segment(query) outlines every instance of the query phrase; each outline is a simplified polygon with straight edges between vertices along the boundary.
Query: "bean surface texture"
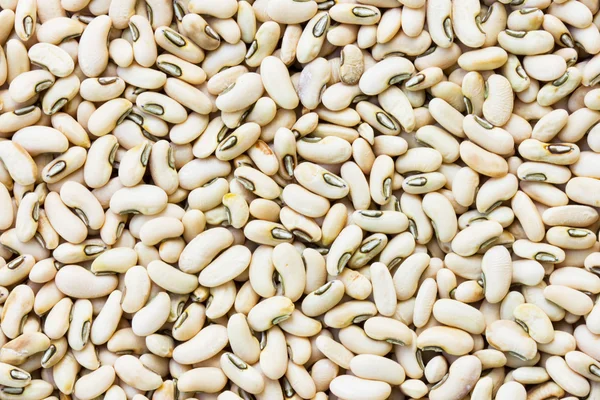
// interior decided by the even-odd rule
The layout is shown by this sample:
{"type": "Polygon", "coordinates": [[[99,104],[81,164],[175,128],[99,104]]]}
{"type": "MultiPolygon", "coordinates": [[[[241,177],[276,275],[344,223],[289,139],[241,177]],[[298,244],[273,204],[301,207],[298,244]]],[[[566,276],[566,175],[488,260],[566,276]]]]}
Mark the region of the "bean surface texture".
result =
{"type": "Polygon", "coordinates": [[[0,400],[417,400],[600,400],[600,0],[0,0],[0,400]]]}

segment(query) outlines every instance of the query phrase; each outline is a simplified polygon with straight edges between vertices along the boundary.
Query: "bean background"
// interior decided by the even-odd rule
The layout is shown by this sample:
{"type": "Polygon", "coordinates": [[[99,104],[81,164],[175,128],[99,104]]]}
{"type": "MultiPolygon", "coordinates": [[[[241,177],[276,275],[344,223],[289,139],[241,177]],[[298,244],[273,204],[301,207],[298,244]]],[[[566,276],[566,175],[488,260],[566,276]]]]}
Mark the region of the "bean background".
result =
{"type": "Polygon", "coordinates": [[[249,400],[310,399],[371,400],[488,400],[600,399],[600,219],[600,0],[0,0],[0,400],[249,400]]]}

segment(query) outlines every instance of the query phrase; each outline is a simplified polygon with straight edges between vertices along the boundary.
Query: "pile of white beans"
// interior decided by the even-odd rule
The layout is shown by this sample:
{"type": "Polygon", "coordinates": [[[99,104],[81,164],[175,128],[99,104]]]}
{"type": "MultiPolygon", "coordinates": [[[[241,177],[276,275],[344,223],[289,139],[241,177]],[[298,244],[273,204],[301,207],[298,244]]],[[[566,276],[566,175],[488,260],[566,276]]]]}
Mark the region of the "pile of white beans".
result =
{"type": "Polygon", "coordinates": [[[301,399],[386,400],[491,400],[600,399],[600,218],[600,0],[7,0],[0,2],[0,400],[297,400],[301,399]]]}

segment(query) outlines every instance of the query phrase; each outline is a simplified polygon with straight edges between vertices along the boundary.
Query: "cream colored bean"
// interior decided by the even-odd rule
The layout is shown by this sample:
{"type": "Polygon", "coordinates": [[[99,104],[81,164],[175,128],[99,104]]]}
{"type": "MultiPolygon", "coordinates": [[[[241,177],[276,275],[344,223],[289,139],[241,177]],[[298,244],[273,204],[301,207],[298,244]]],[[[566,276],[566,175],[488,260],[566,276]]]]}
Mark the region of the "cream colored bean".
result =
{"type": "Polygon", "coordinates": [[[364,71],[364,61],[362,53],[358,47],[351,45],[344,46],[343,52],[340,58],[340,79],[345,83],[351,85],[358,83],[364,71]]]}
{"type": "MultiPolygon", "coordinates": [[[[342,204],[334,204],[330,209],[324,219],[322,227],[322,237],[321,242],[326,245],[330,245],[341,231],[343,229],[347,219],[347,207],[342,204]]],[[[364,183],[366,187],[366,182],[364,182],[364,183]]]]}
{"type": "Polygon", "coordinates": [[[153,215],[158,213],[166,207],[167,203],[166,193],[162,189],[148,185],[138,185],[131,188],[124,188],[117,190],[111,199],[110,204],[110,210],[118,214],[136,214],[153,215]]]}
{"type": "Polygon", "coordinates": [[[52,44],[46,43],[38,43],[29,48],[28,55],[32,63],[40,66],[48,70],[54,75],[58,77],[65,77],[71,74],[74,69],[74,63],[73,61],[66,51],[52,44]]]}
{"type": "Polygon", "coordinates": [[[380,108],[368,102],[359,102],[357,105],[357,111],[363,119],[373,126],[374,126],[380,131],[386,134],[395,134],[400,131],[400,127],[396,119],[380,108]]]}
{"type": "Polygon", "coordinates": [[[106,68],[108,61],[108,48],[106,44],[108,35],[112,24],[110,17],[103,15],[95,18],[88,24],[81,37],[78,56],[78,60],[84,74],[89,77],[94,77],[99,76],[102,71],[106,68]]]}
{"type": "Polygon", "coordinates": [[[375,233],[364,239],[360,246],[351,258],[348,265],[352,268],[362,267],[372,259],[378,255],[386,246],[388,242],[386,235],[379,233],[375,233]]]}
{"type": "Polygon", "coordinates": [[[500,320],[493,323],[486,328],[486,336],[490,344],[501,351],[507,351],[516,357],[523,360],[529,360],[533,358],[537,351],[536,342],[525,333],[517,323],[505,320],[500,320]]]}
{"type": "Polygon", "coordinates": [[[91,373],[77,380],[75,384],[74,391],[79,399],[91,399],[107,391],[113,383],[115,378],[115,370],[110,365],[105,365],[91,373]]]}
{"type": "Polygon", "coordinates": [[[148,68],[143,67],[135,63],[134,63],[128,67],[118,67],[116,71],[117,75],[127,83],[134,86],[144,89],[156,89],[161,87],[165,84],[167,77],[165,73],[148,68]]]}
{"type": "Polygon", "coordinates": [[[479,185],[479,176],[475,171],[468,167],[465,167],[460,169],[455,176],[455,181],[453,184],[452,191],[457,202],[464,206],[469,206],[475,202],[476,190],[479,185]]]}
{"type": "Polygon", "coordinates": [[[103,308],[93,321],[90,333],[90,339],[93,344],[100,345],[108,342],[117,329],[118,323],[122,314],[121,302],[123,298],[122,292],[117,290],[110,294],[103,308]]]}
{"type": "Polygon", "coordinates": [[[79,299],[74,302],[71,314],[71,319],[67,337],[69,345],[73,350],[82,350],[87,345],[91,328],[92,312],[92,305],[90,301],[86,299],[79,299]]]}
{"type": "Polygon", "coordinates": [[[53,128],[38,126],[31,126],[20,129],[13,136],[13,142],[23,147],[30,155],[34,157],[41,154],[53,152],[58,153],[66,151],[68,146],[66,138],[61,132],[53,128]],[[47,141],[40,140],[43,136],[47,141]]]}
{"type": "Polygon", "coordinates": [[[589,384],[587,380],[576,373],[569,368],[565,360],[562,357],[554,356],[548,359],[546,363],[546,368],[551,378],[563,388],[576,395],[584,396],[589,393],[589,384]]]}
{"type": "Polygon", "coordinates": [[[593,232],[586,229],[563,227],[552,227],[547,231],[546,236],[549,243],[553,245],[558,245],[562,248],[567,249],[586,249],[592,247],[596,240],[596,238],[593,232]]]}
{"type": "Polygon", "coordinates": [[[361,228],[366,231],[392,234],[399,233],[407,229],[408,225],[408,220],[403,213],[396,211],[375,211],[364,210],[360,211],[356,211],[352,216],[353,222],[361,228]]]}
{"type": "Polygon", "coordinates": [[[432,383],[436,383],[440,381],[446,375],[448,367],[447,362],[443,356],[437,356],[430,360],[425,367],[424,373],[427,380],[432,383]]]}
{"type": "Polygon", "coordinates": [[[543,278],[543,269],[542,265],[538,262],[533,260],[520,260],[513,262],[513,282],[520,282],[526,285],[534,286],[540,283],[543,278]]]}
{"type": "Polygon", "coordinates": [[[44,206],[45,211],[47,214],[49,222],[59,235],[69,242],[76,244],[80,243],[87,238],[87,229],[82,220],[77,217],[74,213],[70,211],[60,197],[56,192],[51,192],[47,197],[44,206]]]}
{"type": "Polygon", "coordinates": [[[402,187],[406,193],[415,194],[421,194],[435,191],[443,187],[446,183],[446,179],[443,174],[435,172],[413,175],[405,179],[402,183],[402,187]]]}
{"type": "Polygon", "coordinates": [[[439,98],[434,98],[430,103],[430,112],[432,117],[445,129],[449,132],[458,137],[465,137],[462,127],[463,118],[462,114],[443,99],[439,98]]]}
{"type": "Polygon", "coordinates": [[[453,136],[444,130],[433,126],[424,126],[417,130],[415,137],[419,142],[432,147],[442,155],[442,160],[447,163],[451,163],[457,160],[459,156],[459,144],[453,136]]]}
{"type": "Polygon", "coordinates": [[[422,397],[427,394],[428,390],[427,386],[421,381],[415,379],[411,379],[404,382],[400,387],[402,393],[409,396],[414,397],[422,397]]]}
{"type": "Polygon", "coordinates": [[[224,353],[220,359],[221,368],[227,377],[243,389],[249,393],[258,394],[264,390],[264,381],[261,374],[254,368],[243,361],[238,357],[231,353],[224,353]]]}
{"type": "Polygon", "coordinates": [[[417,339],[417,347],[424,351],[430,350],[435,351],[443,351],[453,355],[463,355],[469,353],[473,348],[473,340],[469,334],[456,328],[439,326],[428,328],[421,332],[417,339]]]}
{"type": "Polygon", "coordinates": [[[252,146],[260,136],[261,129],[258,124],[250,122],[242,125],[226,137],[218,146],[216,150],[216,155],[219,160],[228,161],[240,155],[252,146]]]}
{"type": "Polygon", "coordinates": [[[252,67],[259,66],[264,58],[272,54],[277,44],[277,39],[280,35],[280,28],[278,24],[273,21],[267,21],[261,25],[256,32],[254,39],[250,45],[245,57],[247,64],[252,67]]]}
{"type": "Polygon", "coordinates": [[[479,310],[471,306],[452,299],[438,299],[433,306],[433,316],[440,322],[447,325],[461,329],[473,334],[483,333],[485,327],[485,323],[483,315],[479,310]]]}
{"type": "Polygon", "coordinates": [[[563,225],[577,227],[585,227],[594,223],[597,219],[597,213],[591,208],[587,206],[579,206],[574,205],[570,206],[552,207],[542,213],[542,218],[545,224],[552,226],[563,225]]]}
{"type": "Polygon", "coordinates": [[[38,194],[34,192],[30,192],[23,197],[20,202],[15,221],[17,237],[21,242],[26,242],[32,239],[38,228],[39,210],[39,199],[38,194]]]}
{"type": "Polygon", "coordinates": [[[362,6],[344,5],[340,4],[330,8],[330,14],[332,19],[340,23],[344,23],[362,25],[369,25],[376,24],[381,17],[380,11],[376,8],[371,6],[362,6]]]}
{"type": "Polygon", "coordinates": [[[523,191],[518,191],[513,198],[511,204],[513,211],[516,211],[515,215],[521,224],[528,239],[536,242],[541,240],[544,235],[544,229],[543,222],[532,200],[523,191]]]}
{"type": "Polygon", "coordinates": [[[32,332],[28,333],[25,333],[12,340],[7,342],[0,351],[0,361],[14,365],[20,365],[24,363],[28,357],[47,350],[50,346],[50,340],[42,332],[32,332]]]}
{"type": "Polygon", "coordinates": [[[531,84],[531,80],[523,68],[519,59],[514,54],[509,54],[508,59],[502,67],[501,71],[503,76],[509,81],[512,88],[515,92],[520,93],[525,93],[531,86],[533,90],[533,88],[531,84]]]}
{"type": "Polygon", "coordinates": [[[200,275],[200,282],[203,286],[212,287],[220,285],[234,278],[242,272],[248,267],[250,260],[250,252],[242,246],[234,246],[224,252],[207,265],[202,271],[200,275]]]}
{"type": "Polygon", "coordinates": [[[537,81],[552,81],[561,77],[566,71],[567,67],[566,63],[562,57],[554,55],[538,55],[536,56],[526,56],[523,60],[523,66],[529,77],[539,80],[537,81]]]}
{"type": "Polygon", "coordinates": [[[119,96],[125,90],[125,83],[120,77],[115,77],[111,78],[91,78],[85,79],[80,87],[80,95],[86,100],[97,102],[110,100],[119,96]]]}
{"type": "Polygon", "coordinates": [[[330,282],[329,282],[306,296],[302,303],[302,310],[305,315],[312,317],[320,315],[328,311],[339,303],[345,291],[343,282],[339,280],[335,280],[330,282]]]}
{"type": "Polygon", "coordinates": [[[342,282],[345,288],[345,292],[351,297],[358,300],[365,300],[372,292],[372,284],[366,276],[356,271],[346,269],[339,275],[336,278],[342,282]]]}
{"type": "Polygon", "coordinates": [[[406,131],[410,132],[414,130],[416,126],[416,122],[413,108],[405,94],[399,88],[392,86],[387,89],[378,95],[378,100],[382,107],[382,108],[399,121],[402,126],[406,131]]]}
{"type": "Polygon", "coordinates": [[[25,72],[19,75],[10,83],[9,90],[10,97],[16,102],[22,103],[31,99],[39,93],[47,89],[53,85],[55,81],[54,76],[49,72],[44,70],[36,70],[25,72]]]}
{"type": "MultiPolygon", "coordinates": [[[[530,287],[526,287],[523,292],[525,297],[528,302],[535,304],[539,307],[543,309],[546,314],[553,320],[558,320],[563,318],[565,314],[564,310],[556,305],[546,300],[543,294],[543,290],[547,285],[542,282],[535,286],[530,287]]],[[[555,330],[555,342],[558,337],[555,330]]]]}
{"type": "Polygon", "coordinates": [[[146,169],[149,159],[152,146],[148,141],[142,141],[141,143],[128,150],[119,163],[119,178],[122,184],[127,187],[131,187],[137,185],[142,179],[146,171],[146,169]]]}
{"type": "Polygon", "coordinates": [[[583,315],[589,312],[593,306],[591,299],[587,296],[576,290],[566,286],[558,285],[550,285],[544,289],[544,296],[549,300],[564,308],[566,310],[576,315],[583,315]]]}
{"type": "Polygon", "coordinates": [[[315,164],[309,162],[305,162],[299,164],[293,171],[293,176],[297,179],[300,184],[315,193],[330,199],[337,199],[345,197],[349,191],[348,185],[339,177],[331,173],[325,169],[315,164]]]}
{"type": "Polygon", "coordinates": [[[479,251],[485,250],[496,241],[502,232],[502,226],[498,223],[494,221],[483,221],[483,222],[471,225],[458,233],[452,241],[452,250],[457,254],[461,256],[470,256],[479,251]],[[472,241],[472,237],[477,237],[477,241],[472,241]]]}
{"type": "Polygon", "coordinates": [[[297,90],[300,101],[305,107],[311,110],[316,108],[321,100],[324,88],[330,77],[330,69],[326,67],[328,62],[322,58],[316,58],[305,67],[299,77],[297,85],[297,90]]]}
{"type": "Polygon", "coordinates": [[[196,368],[188,371],[181,375],[177,381],[177,389],[183,392],[189,392],[200,391],[208,393],[216,393],[223,389],[226,383],[227,378],[219,368],[209,367],[202,368],[196,368]]]}
{"type": "Polygon", "coordinates": [[[95,298],[105,296],[114,290],[118,283],[116,277],[112,276],[94,276],[92,273],[81,267],[76,265],[67,265],[59,270],[55,278],[56,284],[60,291],[71,297],[80,298],[95,298]],[[93,291],[91,286],[82,287],[84,281],[88,285],[93,285],[93,291]]]}
{"type": "Polygon", "coordinates": [[[360,79],[359,86],[362,92],[368,95],[375,95],[384,91],[390,86],[408,79],[414,71],[414,67],[412,63],[406,59],[401,57],[389,57],[379,62],[372,67],[366,70],[360,79]]]}
{"type": "Polygon", "coordinates": [[[394,314],[396,301],[394,284],[390,273],[385,265],[381,263],[373,263],[370,268],[371,278],[373,285],[373,292],[375,303],[381,315],[390,316],[394,314]]]}
{"type": "Polygon", "coordinates": [[[343,368],[349,368],[351,359],[354,357],[354,354],[347,349],[343,345],[327,336],[319,335],[316,340],[316,349],[320,351],[326,357],[338,365],[343,368]]]}
{"type": "Polygon", "coordinates": [[[485,33],[481,31],[476,20],[480,12],[480,6],[478,2],[470,1],[459,1],[452,4],[452,13],[453,15],[452,24],[455,35],[466,45],[470,47],[479,47],[485,42],[485,33]]]}
{"type": "Polygon", "coordinates": [[[27,372],[19,368],[3,363],[1,366],[3,371],[2,376],[3,384],[7,386],[15,387],[16,388],[28,386],[31,382],[31,375],[27,372]]]}
{"type": "Polygon", "coordinates": [[[350,225],[342,230],[332,244],[326,261],[327,271],[330,275],[337,276],[343,271],[355,250],[360,246],[363,236],[362,231],[358,226],[350,225]]]}
{"type": "Polygon", "coordinates": [[[475,115],[469,115],[463,119],[463,129],[466,135],[472,142],[493,153],[501,155],[506,155],[511,154],[514,148],[514,139],[508,132],[501,128],[495,127],[487,121],[475,115]]]}
{"type": "Polygon", "coordinates": [[[539,343],[550,343],[554,338],[554,330],[551,322],[545,313],[538,307],[532,304],[521,304],[514,309],[513,313],[516,322],[523,326],[530,336],[539,343]]]}
{"type": "Polygon", "coordinates": [[[59,17],[55,17],[43,22],[36,30],[36,35],[39,42],[57,45],[66,40],[79,37],[83,31],[83,25],[77,20],[63,16],[59,17]]]}
{"type": "Polygon", "coordinates": [[[430,2],[427,2],[427,18],[428,28],[432,41],[437,45],[443,48],[447,48],[451,45],[454,38],[454,33],[452,21],[452,3],[447,1],[434,1],[430,2]]]}
{"type": "Polygon", "coordinates": [[[425,269],[429,265],[430,257],[425,254],[419,254],[415,253],[406,259],[395,272],[393,276],[397,296],[399,300],[405,300],[411,297],[416,291],[418,283],[418,280],[425,269]]]}
{"type": "Polygon", "coordinates": [[[508,56],[504,49],[497,47],[489,47],[484,49],[467,52],[460,56],[458,60],[459,65],[464,69],[468,71],[486,71],[496,69],[501,67],[506,63],[508,56]]]}
{"type": "Polygon", "coordinates": [[[3,128],[0,128],[0,132],[5,133],[14,132],[22,128],[32,125],[38,121],[41,116],[41,112],[40,108],[34,106],[30,106],[14,111],[4,113],[0,118],[0,122],[2,122],[3,128]]]}
{"type": "Polygon", "coordinates": [[[491,153],[469,141],[463,141],[460,146],[460,153],[461,157],[470,168],[481,174],[492,177],[501,177],[507,174],[508,168],[506,161],[498,155],[491,153]]]}
{"type": "Polygon", "coordinates": [[[126,67],[132,64],[134,58],[133,51],[131,44],[124,39],[118,38],[110,42],[109,47],[109,56],[117,65],[122,67],[126,67]]]}
{"type": "Polygon", "coordinates": [[[593,206],[597,203],[597,199],[594,197],[589,198],[582,196],[583,192],[588,193],[593,190],[596,184],[597,180],[595,179],[584,177],[577,177],[570,180],[567,185],[566,190],[567,195],[569,198],[582,204],[593,206]]]}
{"type": "Polygon", "coordinates": [[[125,99],[114,99],[105,103],[95,111],[94,111],[88,122],[88,129],[97,136],[103,136],[110,132],[126,118],[132,110],[132,103],[125,99]]]}
{"type": "Polygon", "coordinates": [[[16,7],[14,15],[14,25],[15,31],[20,39],[23,41],[27,41],[35,33],[37,5],[35,1],[29,0],[15,5],[16,7]]]}
{"type": "Polygon", "coordinates": [[[276,57],[269,56],[264,59],[261,64],[261,76],[264,87],[267,92],[279,106],[288,109],[293,109],[298,105],[299,101],[298,97],[294,90],[285,65],[276,57]]]}
{"type": "Polygon", "coordinates": [[[244,235],[251,240],[257,243],[275,246],[275,245],[286,242],[291,242],[294,236],[291,232],[287,231],[283,225],[269,221],[257,220],[253,220],[248,223],[244,229],[244,235]]]}
{"type": "Polygon", "coordinates": [[[516,254],[523,258],[534,259],[541,262],[549,262],[553,263],[562,262],[564,259],[564,251],[558,247],[542,243],[536,243],[525,240],[518,240],[514,243],[513,247],[516,254]]]}
{"type": "Polygon", "coordinates": [[[520,31],[514,31],[506,30],[498,33],[498,42],[502,48],[515,55],[531,55],[542,54],[552,49],[554,43],[554,39],[551,34],[544,30],[520,31]]]}
{"type": "Polygon", "coordinates": [[[419,71],[429,67],[438,67],[443,69],[454,63],[461,54],[460,48],[453,43],[448,47],[442,47],[436,48],[431,51],[420,52],[420,56],[415,62],[415,66],[419,71]]]}
{"type": "Polygon", "coordinates": [[[157,57],[156,63],[157,67],[162,71],[171,76],[181,79],[186,82],[192,84],[202,84],[206,79],[206,73],[199,67],[191,63],[169,54],[163,54],[157,57]]]}
{"type": "Polygon", "coordinates": [[[132,320],[132,328],[134,333],[138,336],[147,336],[157,331],[166,321],[169,315],[169,295],[165,292],[160,292],[148,301],[145,306],[136,312],[132,320]]]}
{"type": "Polygon", "coordinates": [[[527,139],[519,145],[519,152],[527,159],[534,161],[546,162],[559,165],[570,165],[576,162],[580,156],[580,152],[577,146],[572,144],[552,143],[546,143],[538,141],[534,139],[527,139]]]}
{"type": "Polygon", "coordinates": [[[455,235],[457,231],[457,221],[455,212],[449,200],[444,196],[436,192],[426,193],[423,199],[423,210],[428,217],[432,220],[432,225],[434,225],[434,229],[437,236],[442,242],[449,242],[455,235]]]}
{"type": "Polygon", "coordinates": [[[147,267],[148,274],[151,280],[159,286],[172,293],[185,294],[193,292],[197,286],[196,280],[192,275],[184,273],[159,260],[156,260],[149,263],[147,267]]]}
{"type": "Polygon", "coordinates": [[[23,327],[24,319],[32,309],[34,300],[32,296],[33,292],[28,286],[22,285],[18,285],[8,296],[2,310],[2,329],[4,333],[8,338],[13,339],[21,335],[23,327]]]}
{"type": "Polygon", "coordinates": [[[259,171],[253,168],[245,166],[235,168],[234,175],[238,181],[242,186],[260,197],[270,200],[278,197],[281,193],[281,188],[271,178],[259,171]]]}
{"type": "Polygon", "coordinates": [[[598,381],[597,370],[598,366],[596,361],[591,357],[583,352],[577,351],[570,351],[565,356],[565,360],[569,368],[588,379],[592,381],[598,381]]]}
{"type": "Polygon", "coordinates": [[[187,117],[187,112],[179,103],[164,95],[151,92],[144,92],[139,95],[136,100],[136,104],[144,111],[150,114],[158,117],[170,123],[182,123],[187,117]]]}
{"type": "Polygon", "coordinates": [[[441,384],[432,389],[428,397],[433,400],[443,399],[447,398],[458,399],[466,394],[470,387],[474,386],[477,379],[481,372],[481,363],[475,356],[464,356],[457,359],[450,367],[447,379],[441,384]]]}
{"type": "Polygon", "coordinates": [[[521,367],[513,370],[513,377],[515,381],[524,384],[538,384],[546,381],[550,378],[544,368],[536,367],[521,367]]]}
{"type": "Polygon", "coordinates": [[[199,15],[192,13],[188,13],[181,19],[181,26],[183,30],[192,41],[205,50],[214,50],[219,46],[221,38],[217,32],[199,15]]]}
{"type": "Polygon", "coordinates": [[[282,192],[282,197],[288,206],[303,215],[315,218],[324,216],[329,209],[330,205],[328,200],[318,195],[312,193],[302,187],[302,186],[292,184],[287,186],[286,186],[282,192]]]}
{"type": "Polygon", "coordinates": [[[356,400],[369,398],[374,399],[385,399],[391,394],[391,386],[385,382],[377,380],[368,380],[348,375],[343,375],[338,377],[337,377],[331,382],[330,387],[331,391],[336,395],[351,400],[356,400]]]}
{"type": "Polygon", "coordinates": [[[162,382],[160,376],[145,367],[138,358],[130,355],[125,355],[120,357],[115,361],[114,368],[117,376],[127,384],[139,390],[153,390],[158,388],[162,382]]]}
{"type": "Polygon", "coordinates": [[[154,31],[154,37],[156,44],[175,56],[179,57],[186,61],[193,63],[198,63],[203,61],[205,57],[203,50],[187,38],[174,30],[167,27],[160,27],[154,31]]]}
{"type": "Polygon", "coordinates": [[[228,343],[227,331],[225,327],[220,325],[210,325],[200,330],[193,338],[175,347],[173,354],[173,359],[182,364],[191,364],[200,362],[208,359],[219,353],[228,343]]]}
{"type": "Polygon", "coordinates": [[[90,140],[87,134],[78,122],[69,115],[65,113],[57,113],[52,115],[51,122],[53,127],[63,133],[69,140],[72,144],[86,148],[89,148],[90,144],[90,140]]]}
{"type": "Polygon", "coordinates": [[[434,149],[426,148],[414,148],[409,150],[405,153],[397,158],[395,165],[396,171],[400,173],[421,172],[432,172],[436,170],[441,166],[443,159],[441,153],[434,149]]]}
{"type": "MultiPolygon", "coordinates": [[[[372,53],[374,58],[377,60],[381,60],[387,56],[400,53],[402,55],[417,56],[424,53],[431,44],[431,39],[427,32],[423,30],[417,37],[411,37],[402,31],[396,35],[388,43],[379,43],[374,45],[372,53]]],[[[368,41],[362,47],[368,47],[372,44],[368,41]]],[[[376,32],[373,32],[373,40],[376,40],[376,32]]],[[[360,30],[366,32],[367,27],[360,30]]]]}
{"type": "Polygon", "coordinates": [[[558,101],[574,91],[581,82],[582,76],[578,69],[574,67],[570,67],[561,77],[554,81],[548,83],[541,88],[537,96],[539,105],[548,106],[554,104],[558,101]]]}
{"type": "Polygon", "coordinates": [[[351,324],[361,322],[375,315],[377,312],[376,306],[372,303],[368,301],[351,301],[341,304],[340,304],[329,311],[325,314],[324,319],[325,324],[333,328],[344,328],[350,326],[351,324]]]}

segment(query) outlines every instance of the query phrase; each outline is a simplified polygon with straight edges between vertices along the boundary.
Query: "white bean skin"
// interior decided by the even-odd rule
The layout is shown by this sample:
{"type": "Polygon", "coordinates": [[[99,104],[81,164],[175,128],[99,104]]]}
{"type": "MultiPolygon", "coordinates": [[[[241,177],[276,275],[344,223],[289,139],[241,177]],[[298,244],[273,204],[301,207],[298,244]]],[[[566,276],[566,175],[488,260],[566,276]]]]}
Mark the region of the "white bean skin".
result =
{"type": "Polygon", "coordinates": [[[145,0],[0,0],[0,400],[128,400],[344,399],[525,400],[595,398],[600,394],[600,247],[598,240],[600,197],[600,11],[597,0],[145,0]]]}

